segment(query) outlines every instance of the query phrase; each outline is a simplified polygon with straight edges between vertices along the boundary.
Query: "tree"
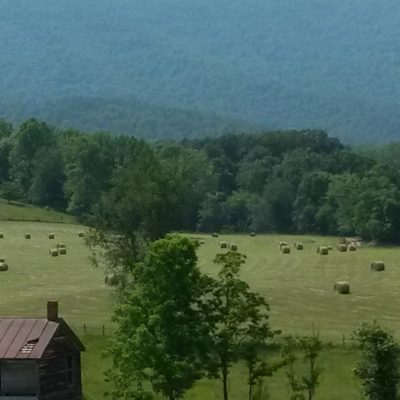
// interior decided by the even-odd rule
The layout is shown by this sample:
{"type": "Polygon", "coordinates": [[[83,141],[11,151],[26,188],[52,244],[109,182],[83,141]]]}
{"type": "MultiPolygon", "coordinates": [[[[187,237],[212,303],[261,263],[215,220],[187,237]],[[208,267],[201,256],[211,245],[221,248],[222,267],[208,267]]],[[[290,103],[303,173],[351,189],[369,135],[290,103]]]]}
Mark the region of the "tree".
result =
{"type": "Polygon", "coordinates": [[[59,148],[54,148],[38,151],[33,164],[33,175],[29,192],[29,198],[32,203],[44,206],[45,205],[57,208],[64,208],[66,205],[64,193],[64,183],[65,179],[63,158],[59,148]]]}
{"type": "Polygon", "coordinates": [[[204,152],[192,149],[188,149],[175,145],[165,145],[159,153],[161,166],[166,179],[170,182],[169,184],[173,189],[171,194],[174,198],[173,202],[176,204],[174,218],[175,224],[174,229],[183,230],[195,230],[198,216],[198,210],[205,199],[208,193],[215,191],[217,183],[216,177],[211,166],[204,152]]]}
{"type": "Polygon", "coordinates": [[[222,193],[209,193],[206,197],[201,206],[198,212],[199,217],[198,225],[197,227],[199,231],[206,232],[218,232],[224,227],[228,224],[228,206],[226,202],[225,197],[222,193]]]}
{"type": "Polygon", "coordinates": [[[292,400],[310,400],[314,399],[315,393],[320,381],[321,370],[317,366],[317,359],[322,348],[322,344],[317,334],[313,333],[311,336],[295,337],[291,336],[287,336],[284,341],[282,348],[283,361],[286,366],[286,375],[288,379],[289,385],[293,393],[291,397],[292,400]],[[302,361],[305,374],[299,375],[297,371],[298,363],[298,356],[299,352],[302,356],[302,361]]]}
{"type": "Polygon", "coordinates": [[[370,325],[365,323],[355,332],[354,336],[358,344],[361,351],[361,358],[354,371],[356,375],[361,381],[365,397],[370,400],[397,400],[397,389],[400,379],[399,361],[400,353],[400,347],[391,334],[374,322],[370,325]]]}
{"type": "Polygon", "coordinates": [[[253,223],[253,230],[258,231],[268,231],[289,232],[292,228],[292,216],[294,199],[294,193],[293,186],[287,181],[278,179],[280,180],[274,180],[267,184],[265,188],[264,193],[259,202],[255,203],[252,208],[254,216],[253,223]]]}
{"type": "Polygon", "coordinates": [[[33,175],[33,165],[35,157],[38,151],[46,148],[50,148],[55,142],[55,136],[53,131],[46,123],[38,121],[34,119],[29,119],[21,124],[18,130],[12,135],[13,145],[9,158],[11,171],[10,174],[13,180],[18,184],[21,191],[25,196],[27,196],[33,175]]]}
{"type": "Polygon", "coordinates": [[[170,400],[180,399],[183,395],[201,375],[202,368],[199,353],[204,351],[202,345],[204,336],[203,325],[199,316],[199,304],[203,291],[203,279],[197,266],[196,245],[192,240],[176,235],[170,235],[151,244],[143,261],[137,265],[132,276],[132,283],[124,292],[112,318],[118,327],[110,348],[110,352],[113,358],[113,367],[108,373],[108,378],[115,383],[115,389],[112,394],[114,399],[138,399],[138,394],[143,393],[141,383],[149,384],[154,393],[160,394],[170,400]]]}
{"type": "MultiPolygon", "coordinates": [[[[251,346],[259,347],[272,335],[268,322],[268,315],[269,307],[264,298],[250,291],[248,284],[239,278],[240,268],[245,261],[246,255],[231,251],[225,254],[218,254],[214,262],[222,267],[217,277],[210,285],[209,294],[202,306],[203,313],[207,322],[210,335],[210,353],[212,357],[208,367],[209,373],[221,380],[224,400],[229,400],[228,382],[231,368],[243,355],[243,346],[251,342],[251,346]]],[[[258,359],[254,358],[254,347],[251,353],[247,353],[247,360],[249,364],[249,398],[251,398],[254,385],[258,377],[256,373],[262,370],[257,367],[258,359]]]]}
{"type": "Polygon", "coordinates": [[[11,181],[3,182],[0,186],[0,196],[8,201],[8,203],[11,203],[12,201],[16,201],[21,199],[22,195],[19,189],[19,187],[16,183],[11,181]]]}

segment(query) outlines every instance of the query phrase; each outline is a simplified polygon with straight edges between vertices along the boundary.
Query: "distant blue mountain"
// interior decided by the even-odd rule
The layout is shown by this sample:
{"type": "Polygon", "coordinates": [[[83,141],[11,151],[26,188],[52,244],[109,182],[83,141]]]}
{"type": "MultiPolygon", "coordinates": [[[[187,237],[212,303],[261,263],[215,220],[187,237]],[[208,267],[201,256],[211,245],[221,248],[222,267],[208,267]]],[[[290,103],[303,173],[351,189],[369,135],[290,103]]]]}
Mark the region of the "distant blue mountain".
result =
{"type": "Polygon", "coordinates": [[[0,116],[15,122],[32,115],[60,125],[93,130],[99,129],[124,132],[146,137],[181,137],[260,129],[321,128],[348,141],[359,142],[381,142],[400,139],[400,0],[150,0],[0,0],[0,116]]]}

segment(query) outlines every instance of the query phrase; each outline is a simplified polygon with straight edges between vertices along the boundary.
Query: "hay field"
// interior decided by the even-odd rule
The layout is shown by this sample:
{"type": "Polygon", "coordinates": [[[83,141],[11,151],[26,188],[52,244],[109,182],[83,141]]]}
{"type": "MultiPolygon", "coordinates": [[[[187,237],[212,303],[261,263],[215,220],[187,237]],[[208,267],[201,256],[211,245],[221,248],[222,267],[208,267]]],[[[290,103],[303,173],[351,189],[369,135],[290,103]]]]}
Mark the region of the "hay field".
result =
{"type": "Polygon", "coordinates": [[[354,252],[340,252],[335,249],[338,238],[312,236],[260,235],[253,237],[242,235],[221,235],[217,238],[204,235],[190,235],[206,240],[199,250],[199,262],[202,270],[212,274],[216,273],[212,260],[217,252],[225,251],[219,248],[219,241],[238,244],[238,251],[247,254],[247,263],[243,266],[242,276],[251,286],[268,300],[271,308],[270,314],[272,327],[289,333],[310,334],[313,328],[319,331],[323,341],[341,341],[343,333],[347,336],[363,321],[371,321],[375,319],[381,324],[387,327],[400,337],[400,247],[363,247],[354,252]],[[336,281],[346,281],[350,283],[351,291],[350,295],[340,295],[332,291],[336,281]],[[386,265],[386,270],[381,272],[370,272],[370,263],[381,259],[386,265]],[[282,254],[278,247],[280,241],[288,242],[291,248],[291,254],[282,254]],[[317,247],[333,245],[334,249],[327,255],[317,254],[317,247]],[[304,251],[293,249],[293,242],[300,242],[304,244],[304,251]]]}
{"type": "Polygon", "coordinates": [[[0,232],[4,232],[4,238],[0,240],[0,257],[4,257],[9,267],[8,271],[0,273],[0,291],[1,295],[0,316],[45,316],[47,300],[54,299],[60,301],[60,315],[66,319],[73,327],[80,327],[84,324],[92,326],[110,325],[111,303],[110,290],[104,286],[104,272],[99,269],[94,269],[90,266],[88,258],[89,252],[84,243],[84,239],[78,237],[78,233],[86,228],[78,225],[46,223],[0,221],[0,232]],[[56,257],[49,256],[49,249],[55,247],[58,242],[66,243],[67,249],[67,254],[56,257]],[[48,239],[48,233],[55,233],[55,240],[48,239]],[[25,233],[31,233],[31,239],[24,239],[25,233]]]}

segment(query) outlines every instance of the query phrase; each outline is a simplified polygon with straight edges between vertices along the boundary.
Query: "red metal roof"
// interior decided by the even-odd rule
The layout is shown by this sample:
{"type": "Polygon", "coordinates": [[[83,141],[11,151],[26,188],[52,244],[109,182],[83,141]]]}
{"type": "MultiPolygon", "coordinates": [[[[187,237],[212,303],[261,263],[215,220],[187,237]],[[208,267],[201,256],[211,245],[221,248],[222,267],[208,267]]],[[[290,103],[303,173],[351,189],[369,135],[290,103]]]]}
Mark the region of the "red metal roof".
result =
{"type": "Polygon", "coordinates": [[[0,359],[40,359],[57,330],[60,324],[59,322],[50,321],[46,319],[16,319],[9,318],[5,319],[0,319],[0,359]]]}

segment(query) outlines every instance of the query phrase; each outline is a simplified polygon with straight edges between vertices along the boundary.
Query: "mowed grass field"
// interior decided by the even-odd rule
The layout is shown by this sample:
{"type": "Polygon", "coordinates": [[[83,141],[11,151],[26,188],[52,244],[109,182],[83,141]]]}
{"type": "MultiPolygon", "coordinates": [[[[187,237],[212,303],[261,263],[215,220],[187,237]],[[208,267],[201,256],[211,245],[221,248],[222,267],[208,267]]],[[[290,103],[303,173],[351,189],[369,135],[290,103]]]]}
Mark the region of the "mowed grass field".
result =
{"type": "Polygon", "coordinates": [[[109,362],[103,358],[102,353],[106,346],[107,337],[102,336],[104,324],[106,335],[110,334],[112,328],[110,320],[112,305],[112,290],[104,285],[104,271],[91,267],[88,258],[90,253],[78,233],[87,229],[79,225],[55,223],[23,222],[0,221],[0,232],[4,232],[4,238],[0,240],[0,256],[5,258],[9,267],[8,271],[0,273],[0,317],[46,317],[46,300],[59,300],[59,313],[72,327],[86,346],[86,351],[82,355],[82,374],[85,399],[100,399],[107,388],[103,374],[109,362]],[[67,248],[67,254],[56,257],[49,257],[48,249],[55,247],[57,243],[64,243],[67,248]],[[48,239],[48,233],[55,233],[55,240],[48,239]],[[24,233],[31,233],[31,239],[24,239],[24,233]],[[82,329],[85,324],[87,333],[82,329]]]}
{"type": "MultiPolygon", "coordinates": [[[[210,274],[217,274],[217,268],[212,261],[216,254],[224,250],[219,248],[219,241],[237,244],[239,251],[247,255],[247,261],[242,270],[242,276],[254,290],[265,296],[270,305],[271,327],[289,333],[310,334],[313,329],[319,332],[323,342],[334,342],[335,348],[326,347],[321,356],[320,362],[324,371],[318,397],[325,400],[360,399],[359,386],[351,371],[357,358],[357,353],[349,347],[348,340],[353,330],[363,321],[377,320],[399,337],[400,319],[399,311],[400,305],[400,247],[363,247],[352,253],[341,253],[333,249],[328,256],[317,255],[316,248],[321,245],[336,245],[338,238],[310,236],[260,235],[253,237],[242,235],[220,235],[217,239],[207,235],[189,235],[204,239],[205,243],[198,250],[200,269],[210,274]],[[279,241],[304,243],[304,251],[292,250],[291,254],[281,254],[278,248],[279,241]],[[348,295],[340,295],[333,292],[333,284],[339,280],[349,280],[352,292],[348,295]],[[369,263],[375,260],[383,260],[386,264],[385,272],[370,272],[369,263]],[[341,347],[343,333],[346,337],[346,347],[341,347]]],[[[106,325],[106,334],[111,333],[112,290],[104,285],[104,271],[93,269],[88,260],[89,252],[78,233],[87,228],[74,224],[0,221],[0,232],[4,232],[4,238],[0,240],[0,256],[5,257],[10,271],[0,272],[0,316],[45,316],[47,299],[57,299],[60,303],[60,313],[76,331],[88,349],[83,355],[83,382],[86,399],[101,399],[107,388],[102,372],[111,362],[101,356],[108,338],[101,335],[101,326],[106,325]],[[67,247],[67,256],[50,257],[47,252],[59,242],[65,243],[67,247]],[[49,240],[47,233],[55,233],[55,240],[49,240]],[[24,234],[29,232],[32,236],[30,240],[24,239],[24,234]],[[88,334],[84,335],[83,324],[88,327],[88,334]]],[[[216,400],[221,398],[220,382],[204,380],[186,394],[185,400],[216,400]]],[[[246,399],[246,377],[244,367],[240,365],[233,370],[230,384],[232,400],[246,399]]],[[[281,371],[266,381],[270,399],[281,400],[289,398],[284,373],[281,371]]]]}
{"type": "Polygon", "coordinates": [[[81,226],[68,224],[58,224],[27,222],[18,222],[0,221],[0,232],[4,232],[4,238],[0,240],[0,256],[5,258],[10,270],[0,273],[0,290],[1,294],[0,311],[0,316],[18,316],[37,317],[46,314],[46,302],[51,299],[58,300],[60,304],[60,314],[73,326],[81,327],[84,323],[89,326],[95,326],[110,325],[111,300],[110,291],[104,284],[104,271],[92,268],[88,260],[89,252],[82,239],[77,233],[85,229],[81,226]],[[49,256],[49,249],[55,247],[58,242],[66,244],[68,254],[55,257],[49,256]],[[48,239],[48,233],[55,233],[55,240],[48,239]],[[31,233],[31,239],[24,239],[24,233],[31,233]]]}
{"type": "Polygon", "coordinates": [[[202,270],[214,275],[218,271],[212,261],[217,252],[225,251],[219,248],[219,241],[238,244],[238,251],[247,255],[247,262],[242,268],[242,277],[250,284],[251,288],[265,297],[270,305],[271,326],[275,329],[281,329],[285,332],[296,334],[310,334],[313,330],[318,331],[324,341],[341,342],[343,335],[348,337],[363,321],[371,322],[375,319],[384,326],[390,328],[400,339],[400,247],[362,247],[353,252],[340,252],[335,249],[339,239],[331,237],[276,235],[261,235],[254,237],[239,235],[221,235],[217,238],[201,235],[192,235],[204,239],[206,243],[199,248],[199,263],[202,270]],[[332,290],[335,282],[344,280],[350,283],[351,291],[350,295],[339,295],[332,290]],[[370,263],[381,259],[386,265],[386,270],[381,272],[370,271],[370,263]],[[333,245],[334,249],[327,255],[316,254],[319,245],[333,245]],[[281,254],[278,245],[280,241],[286,241],[291,247],[291,254],[281,254]],[[303,242],[304,250],[295,250],[292,246],[294,242],[303,242]]]}

